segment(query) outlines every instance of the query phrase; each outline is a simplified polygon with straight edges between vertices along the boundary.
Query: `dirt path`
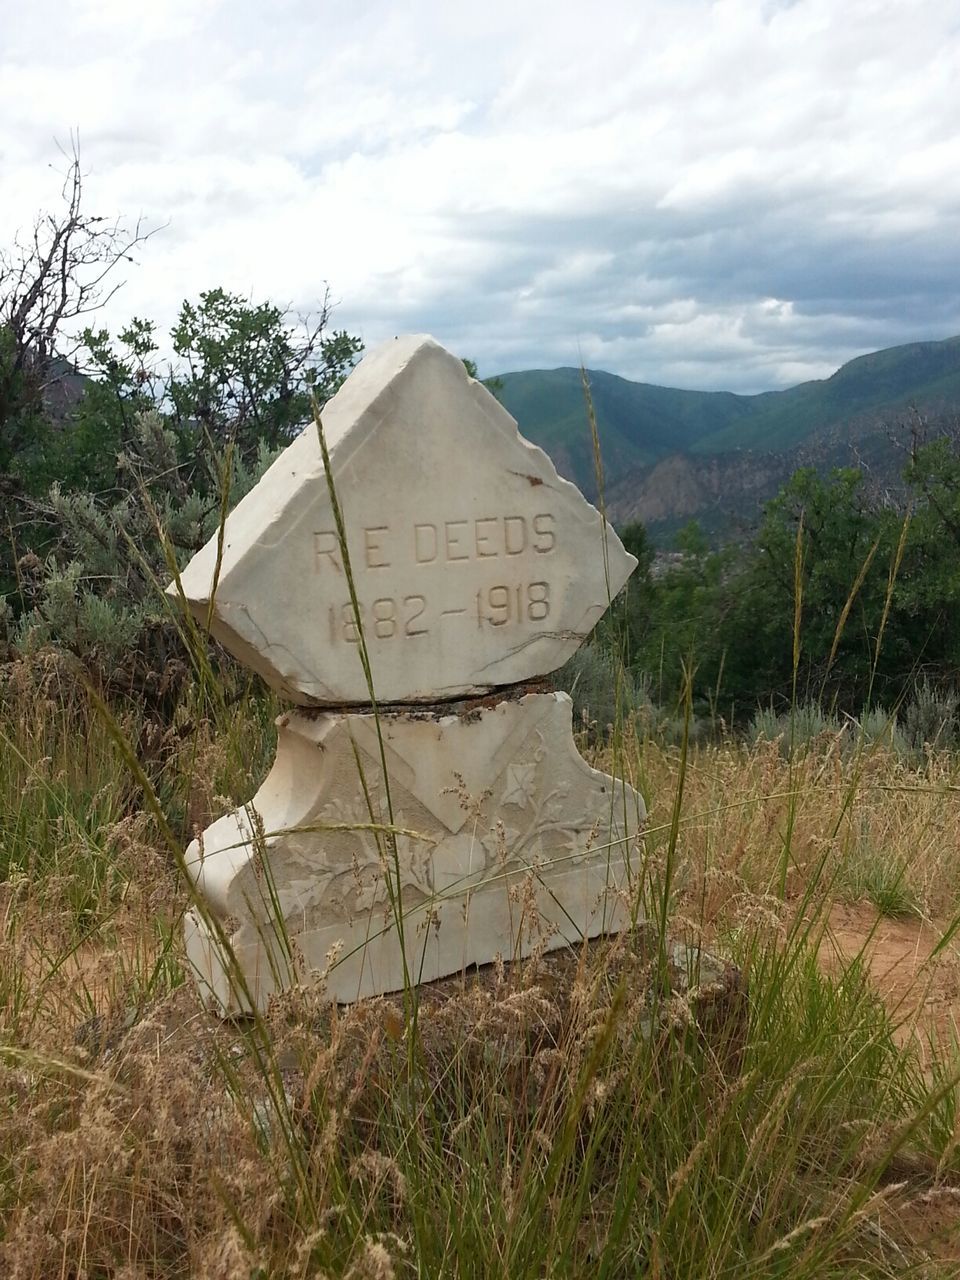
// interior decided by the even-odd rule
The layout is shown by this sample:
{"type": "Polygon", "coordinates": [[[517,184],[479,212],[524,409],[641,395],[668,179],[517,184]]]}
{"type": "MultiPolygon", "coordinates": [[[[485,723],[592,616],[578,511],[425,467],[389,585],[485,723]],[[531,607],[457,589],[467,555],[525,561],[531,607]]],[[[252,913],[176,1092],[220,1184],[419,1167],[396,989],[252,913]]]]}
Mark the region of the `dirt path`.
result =
{"type": "Polygon", "coordinates": [[[894,919],[880,915],[871,904],[861,903],[849,905],[838,903],[830,910],[828,931],[820,947],[826,967],[834,969],[862,953],[869,974],[897,1025],[897,1038],[902,1044],[913,1037],[926,1057],[930,1055],[932,1043],[941,1055],[960,1051],[960,936],[934,957],[933,953],[941,939],[943,930],[928,922],[915,919],[894,919]]]}
{"type": "MultiPolygon", "coordinates": [[[[871,904],[835,904],[829,913],[829,929],[820,947],[825,966],[833,971],[862,953],[870,977],[896,1024],[896,1039],[903,1045],[913,1040],[926,1064],[935,1053],[941,1061],[960,1053],[960,937],[933,957],[943,931],[932,923],[914,919],[899,920],[881,916],[871,904]]],[[[960,1274],[960,1190],[951,1186],[930,1189],[918,1195],[911,1189],[884,1208],[877,1221],[895,1255],[900,1245],[921,1247],[936,1264],[958,1267],[943,1274],[960,1274]]]]}

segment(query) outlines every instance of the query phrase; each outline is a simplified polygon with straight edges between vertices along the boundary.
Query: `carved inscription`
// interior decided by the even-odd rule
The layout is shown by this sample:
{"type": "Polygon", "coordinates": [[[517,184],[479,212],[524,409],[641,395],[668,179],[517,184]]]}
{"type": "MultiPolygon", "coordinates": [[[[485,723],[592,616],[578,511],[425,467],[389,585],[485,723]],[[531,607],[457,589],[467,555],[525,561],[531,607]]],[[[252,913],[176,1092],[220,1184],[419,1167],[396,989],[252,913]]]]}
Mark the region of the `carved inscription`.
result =
{"type": "MultiPolygon", "coordinates": [[[[371,635],[381,640],[388,640],[398,636],[415,637],[428,634],[429,628],[421,624],[427,606],[425,598],[420,595],[410,595],[398,600],[391,597],[381,597],[373,601],[369,607],[360,603],[360,623],[368,640],[371,635]]],[[[358,643],[359,637],[352,603],[348,601],[340,606],[331,605],[328,612],[331,644],[341,640],[353,644],[358,643]]]]}
{"type": "Polygon", "coordinates": [[[545,580],[523,585],[496,585],[476,593],[476,615],[478,623],[481,627],[486,623],[497,628],[511,623],[542,622],[550,615],[550,586],[545,580]]]}
{"type": "MultiPolygon", "coordinates": [[[[551,587],[548,578],[523,571],[539,567],[540,557],[549,557],[557,545],[554,514],[545,511],[532,516],[510,515],[416,523],[404,531],[386,524],[364,527],[353,561],[355,571],[408,570],[403,582],[412,585],[423,571],[424,589],[401,595],[382,592],[371,598],[363,590],[363,574],[359,575],[359,624],[367,641],[417,640],[458,619],[470,620],[481,629],[540,625],[548,621],[551,613],[551,587]],[[518,582],[511,572],[472,592],[471,597],[442,608],[430,606],[429,569],[463,563],[483,567],[487,578],[498,563],[522,576],[518,582]]],[[[345,578],[336,531],[324,530],[313,533],[314,571],[335,578],[345,578]]],[[[358,620],[349,599],[328,607],[328,642],[358,644],[358,620]]],[[[446,605],[450,590],[443,591],[446,605]]]]}
{"type": "Polygon", "coordinates": [[[333,530],[314,532],[313,536],[315,569],[319,572],[331,568],[342,576],[343,572],[337,533],[333,530]]]}
{"type": "Polygon", "coordinates": [[[390,562],[387,556],[383,535],[389,535],[389,526],[379,526],[364,529],[364,546],[366,566],[373,569],[390,567],[390,562]]]}
{"type": "MultiPolygon", "coordinates": [[[[389,524],[365,527],[362,532],[362,567],[372,570],[389,569],[412,563],[421,566],[489,561],[497,558],[512,559],[528,552],[539,556],[548,555],[556,548],[555,516],[544,511],[531,517],[512,515],[416,523],[407,531],[393,530],[389,524]]],[[[336,530],[322,530],[313,533],[315,571],[344,574],[336,530]]]]}
{"type": "Polygon", "coordinates": [[[529,519],[523,516],[485,517],[469,520],[449,520],[439,524],[425,522],[414,525],[413,541],[416,564],[452,563],[520,556],[529,549],[538,554],[547,554],[555,548],[554,516],[550,513],[540,513],[529,519]]]}

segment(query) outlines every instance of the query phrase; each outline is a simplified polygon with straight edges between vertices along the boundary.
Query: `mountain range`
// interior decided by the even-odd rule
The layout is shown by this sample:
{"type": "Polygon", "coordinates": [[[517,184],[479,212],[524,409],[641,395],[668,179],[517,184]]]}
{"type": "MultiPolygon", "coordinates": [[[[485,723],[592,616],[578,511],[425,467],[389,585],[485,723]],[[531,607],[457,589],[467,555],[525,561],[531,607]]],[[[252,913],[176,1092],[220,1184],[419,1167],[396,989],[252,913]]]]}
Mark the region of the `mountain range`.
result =
{"type": "MultiPolygon", "coordinates": [[[[603,371],[586,371],[603,458],[605,496],[611,518],[620,523],[640,518],[659,542],[688,520],[697,518],[705,529],[723,536],[756,520],[761,506],[799,466],[814,466],[823,472],[840,465],[860,465],[872,483],[887,488],[897,486],[911,423],[960,409],[960,337],[890,348],[855,358],[828,378],[756,395],[676,389],[631,381],[603,371]]],[[[527,437],[546,450],[562,473],[595,499],[597,494],[594,454],[580,369],[563,368],[501,374],[497,394],[527,437]]]]}

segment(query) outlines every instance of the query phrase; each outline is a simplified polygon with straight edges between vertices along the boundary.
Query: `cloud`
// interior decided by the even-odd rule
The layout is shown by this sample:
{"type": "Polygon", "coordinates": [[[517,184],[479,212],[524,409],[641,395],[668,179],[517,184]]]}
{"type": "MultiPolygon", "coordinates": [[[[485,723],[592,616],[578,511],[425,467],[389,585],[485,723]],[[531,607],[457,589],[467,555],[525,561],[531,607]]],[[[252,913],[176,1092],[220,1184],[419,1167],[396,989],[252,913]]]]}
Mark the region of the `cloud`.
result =
{"type": "Polygon", "coordinates": [[[91,206],[163,224],[110,310],[111,323],[137,312],[169,324],[183,298],[215,284],[305,308],[323,295],[326,280],[342,303],[336,321],[374,342],[400,331],[426,330],[479,363],[483,373],[586,361],[626,376],[675,385],[752,391],[825,375],[845,359],[880,346],[960,333],[960,299],[953,288],[960,262],[960,10],[956,0],[795,0],[609,0],[588,16],[571,3],[489,1],[481,12],[430,0],[341,6],[278,0],[268,6],[219,0],[157,0],[145,11],[110,0],[38,1],[27,7],[0,0],[5,39],[0,58],[0,227],[7,235],[56,198],[55,140],[80,131],[91,206]]]}

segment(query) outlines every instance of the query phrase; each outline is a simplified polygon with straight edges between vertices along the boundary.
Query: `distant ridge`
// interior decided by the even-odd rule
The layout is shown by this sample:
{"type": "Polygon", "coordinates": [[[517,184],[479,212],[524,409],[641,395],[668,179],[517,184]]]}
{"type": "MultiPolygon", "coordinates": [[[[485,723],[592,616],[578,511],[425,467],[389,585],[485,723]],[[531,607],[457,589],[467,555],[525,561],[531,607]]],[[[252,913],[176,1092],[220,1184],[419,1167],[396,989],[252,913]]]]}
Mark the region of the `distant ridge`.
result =
{"type": "MultiPolygon", "coordinates": [[[[859,456],[851,444],[883,432],[893,417],[911,408],[934,411],[960,409],[960,336],[941,341],[912,343],[861,356],[841,366],[831,377],[756,395],[682,390],[635,382],[601,371],[588,371],[604,461],[607,489],[615,518],[642,518],[654,525],[699,515],[699,492],[710,509],[722,504],[726,490],[738,504],[749,494],[755,506],[774,491],[796,465],[843,465],[859,456]],[[655,467],[660,474],[658,485],[642,500],[655,467]],[[671,501],[671,477],[684,491],[671,501]]],[[[527,436],[550,454],[561,472],[595,497],[594,465],[579,368],[502,373],[499,396],[527,436]]],[[[882,467],[884,452],[874,441],[868,450],[882,467]]]]}

